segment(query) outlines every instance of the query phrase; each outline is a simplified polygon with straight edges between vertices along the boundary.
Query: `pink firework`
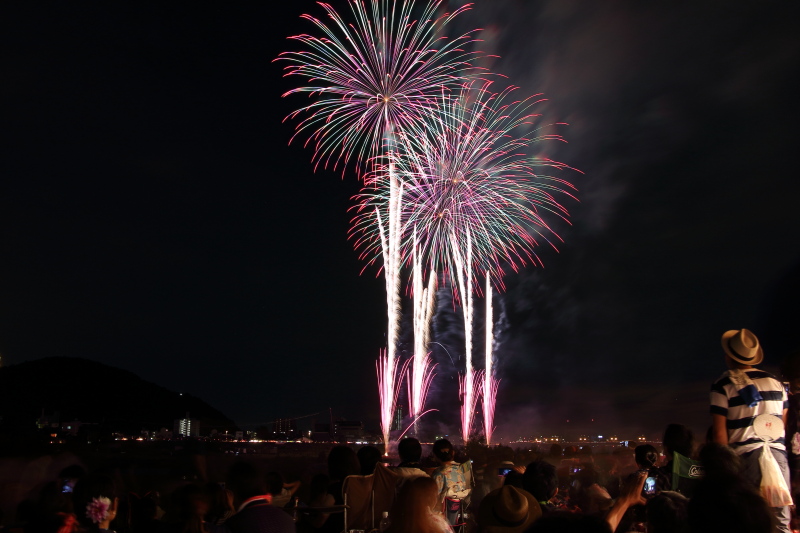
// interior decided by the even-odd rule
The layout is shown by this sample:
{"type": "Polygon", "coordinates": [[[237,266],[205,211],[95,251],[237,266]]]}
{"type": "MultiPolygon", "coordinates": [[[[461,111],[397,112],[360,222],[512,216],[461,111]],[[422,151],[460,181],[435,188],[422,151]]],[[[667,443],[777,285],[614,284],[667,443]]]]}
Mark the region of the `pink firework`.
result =
{"type": "Polygon", "coordinates": [[[305,34],[289,37],[304,46],[301,51],[283,53],[276,59],[288,62],[285,76],[300,76],[309,80],[309,85],[290,90],[284,96],[304,92],[317,100],[288,115],[290,119],[304,116],[297,125],[295,137],[303,134],[314,147],[314,162],[335,167],[340,161],[345,166],[355,156],[363,165],[379,152],[384,140],[396,130],[403,130],[431,119],[433,112],[431,104],[442,87],[456,87],[463,82],[465,76],[478,71],[468,63],[476,54],[466,49],[472,40],[471,31],[450,40],[443,32],[455,17],[469,9],[467,5],[439,16],[446,1],[415,2],[398,0],[348,0],[354,22],[348,22],[328,4],[319,2],[329,20],[325,22],[310,15],[301,16],[316,26],[320,36],[305,34]],[[420,13],[418,18],[412,17],[412,10],[420,13]]]}
{"type": "MultiPolygon", "coordinates": [[[[317,99],[286,118],[304,117],[297,126],[295,136],[303,134],[314,147],[313,160],[318,164],[346,167],[351,158],[359,159],[356,169],[368,168],[382,151],[388,160],[388,168],[383,169],[389,182],[386,191],[390,198],[386,212],[370,210],[370,223],[379,237],[386,283],[388,324],[386,361],[381,376],[382,419],[395,406],[390,398],[396,388],[396,342],[400,311],[400,264],[399,218],[394,215],[401,213],[402,187],[394,178],[392,156],[394,135],[401,130],[418,128],[422,122],[432,119],[432,102],[443,87],[460,85],[468,73],[476,71],[466,62],[475,55],[464,48],[473,39],[468,32],[454,39],[447,39],[441,31],[469,5],[438,17],[443,0],[430,0],[422,4],[398,0],[347,0],[355,20],[347,23],[330,5],[320,2],[330,21],[326,23],[309,15],[302,16],[316,26],[320,36],[304,34],[290,37],[304,46],[304,50],[283,53],[276,59],[288,62],[285,75],[307,78],[309,85],[294,89],[284,94],[305,93],[317,99]],[[415,7],[420,14],[419,19],[411,18],[415,7]]],[[[388,448],[388,425],[383,426],[384,441],[388,448]]]]}
{"type": "MultiPolygon", "coordinates": [[[[542,99],[538,96],[517,100],[513,86],[497,94],[491,91],[489,83],[465,85],[455,96],[443,90],[438,104],[439,116],[416,132],[397,132],[396,149],[391,158],[392,179],[400,182],[403,192],[400,232],[399,264],[407,264],[413,254],[416,272],[418,262],[426,271],[441,273],[451,280],[451,285],[464,310],[466,367],[463,377],[462,431],[466,439],[470,435],[476,395],[472,357],[472,325],[473,291],[481,292],[478,277],[483,276],[502,288],[503,268],[508,265],[515,270],[527,264],[541,264],[535,249],[544,242],[554,247],[560,238],[548,223],[548,215],[567,220],[568,213],[558,196],[574,199],[572,184],[554,173],[572,169],[567,165],[543,156],[541,146],[548,141],[563,141],[560,136],[549,132],[553,125],[541,124],[533,109],[542,99]]],[[[380,257],[381,241],[371,220],[374,212],[387,213],[393,204],[388,193],[386,170],[378,166],[365,180],[365,187],[356,199],[358,203],[351,231],[363,258],[370,263],[380,257]]],[[[487,355],[488,379],[494,379],[490,349],[487,355]]],[[[493,416],[494,403],[485,405],[493,416]]],[[[490,392],[497,389],[484,385],[490,392]]]]}
{"type": "Polygon", "coordinates": [[[484,425],[484,433],[487,445],[491,445],[494,428],[494,418],[497,392],[500,380],[496,379],[489,373],[482,371],[479,379],[483,382],[481,388],[484,425]]]}
{"type": "MultiPolygon", "coordinates": [[[[474,290],[481,292],[477,276],[488,275],[502,289],[503,268],[542,264],[535,249],[543,243],[555,247],[561,239],[548,223],[548,216],[568,221],[568,210],[559,198],[574,199],[574,186],[555,173],[574,169],[565,164],[548,158],[540,153],[547,142],[564,141],[559,135],[549,132],[553,124],[539,124],[539,117],[533,111],[540,98],[536,96],[520,100],[515,99],[515,87],[497,93],[491,92],[489,83],[481,84],[467,84],[456,94],[442,93],[438,104],[440,115],[417,132],[399,132],[392,162],[395,178],[402,184],[404,196],[401,217],[401,263],[407,263],[412,254],[415,228],[424,272],[437,272],[452,280],[457,276],[457,256],[466,256],[471,246],[474,290]]],[[[371,264],[381,256],[380,235],[372,222],[375,210],[386,213],[390,204],[388,172],[381,166],[365,177],[365,186],[356,198],[357,206],[350,233],[362,258],[371,264]]]]}
{"type": "Polygon", "coordinates": [[[490,446],[494,427],[494,416],[495,410],[497,389],[499,381],[494,378],[493,351],[494,338],[493,333],[493,316],[491,279],[488,275],[486,278],[485,297],[486,302],[485,315],[485,369],[483,373],[483,402],[484,432],[486,440],[486,444],[490,446]]]}
{"type": "Polygon", "coordinates": [[[470,436],[478,399],[480,395],[480,382],[475,379],[477,372],[471,369],[464,374],[459,375],[460,397],[462,402],[461,413],[462,438],[465,445],[469,440],[470,436]]]}
{"type": "Polygon", "coordinates": [[[423,412],[430,384],[435,375],[433,371],[436,365],[432,363],[428,346],[430,338],[430,325],[435,308],[436,276],[434,272],[430,273],[428,284],[424,284],[419,250],[416,245],[414,249],[413,272],[413,299],[414,313],[413,317],[414,335],[414,352],[409,369],[409,397],[410,413],[412,417],[417,417],[423,412]]]}
{"type": "Polygon", "coordinates": [[[379,357],[376,363],[380,404],[381,412],[380,420],[385,446],[385,453],[388,454],[388,445],[394,411],[399,397],[399,387],[396,386],[395,377],[397,374],[397,360],[391,361],[385,351],[379,357]]]}

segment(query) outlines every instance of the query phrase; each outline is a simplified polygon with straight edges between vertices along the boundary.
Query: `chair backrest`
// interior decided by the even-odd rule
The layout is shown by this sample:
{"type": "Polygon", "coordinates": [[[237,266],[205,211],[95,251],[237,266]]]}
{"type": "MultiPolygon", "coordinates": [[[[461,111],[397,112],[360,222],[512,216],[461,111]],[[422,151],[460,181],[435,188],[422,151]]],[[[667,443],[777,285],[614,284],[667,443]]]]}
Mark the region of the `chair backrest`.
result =
{"type": "Polygon", "coordinates": [[[356,475],[347,477],[343,484],[343,493],[346,497],[347,509],[345,516],[345,530],[356,529],[368,530],[377,527],[384,511],[389,512],[395,499],[398,476],[379,462],[376,466],[374,474],[364,476],[356,475]]]}
{"type": "Polygon", "coordinates": [[[471,490],[475,485],[472,467],[472,461],[468,459],[461,464],[461,469],[467,483],[467,485],[471,490]]]}
{"type": "Polygon", "coordinates": [[[378,527],[383,513],[390,511],[396,497],[399,480],[399,476],[390,469],[381,464],[377,464],[375,471],[375,478],[373,494],[375,517],[375,523],[372,527],[378,527]]]}
{"type": "Polygon", "coordinates": [[[374,474],[365,476],[359,475],[354,475],[346,477],[342,486],[342,491],[345,503],[347,507],[344,517],[345,525],[345,531],[352,529],[368,529],[371,525],[371,519],[372,497],[374,481],[374,474]]]}
{"type": "Polygon", "coordinates": [[[452,499],[445,496],[442,509],[443,515],[451,526],[460,526],[463,522],[463,512],[465,505],[464,500],[456,499],[452,499]]]}
{"type": "Polygon", "coordinates": [[[684,456],[674,451],[672,475],[672,490],[691,498],[696,484],[705,474],[704,468],[700,462],[684,456]]]}

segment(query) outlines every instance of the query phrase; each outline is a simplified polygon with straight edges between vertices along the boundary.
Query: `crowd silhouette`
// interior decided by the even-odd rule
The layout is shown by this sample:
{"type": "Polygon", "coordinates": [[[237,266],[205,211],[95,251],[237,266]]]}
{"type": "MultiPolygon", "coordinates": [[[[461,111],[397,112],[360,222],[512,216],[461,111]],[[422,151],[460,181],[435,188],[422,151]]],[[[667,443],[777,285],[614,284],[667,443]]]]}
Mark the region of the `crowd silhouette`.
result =
{"type": "MultiPolygon", "coordinates": [[[[748,330],[730,330],[721,337],[727,370],[712,384],[710,398],[711,424],[704,438],[696,438],[689,428],[676,422],[666,425],[660,446],[644,443],[634,447],[617,446],[611,453],[593,454],[591,447],[552,445],[548,451],[481,446],[475,442],[460,448],[443,438],[424,446],[415,438],[404,438],[397,444],[397,458],[391,461],[373,446],[336,445],[315,460],[307,460],[302,473],[264,469],[257,461],[233,460],[218,479],[204,467],[184,470],[150,485],[116,465],[88,469],[78,460],[60,470],[56,477],[33,487],[15,502],[13,516],[0,516],[0,530],[4,533],[62,533],[85,532],[150,533],[325,533],[384,531],[391,533],[610,532],[691,533],[758,533],[797,531],[794,505],[800,481],[800,440],[797,411],[800,404],[800,354],[794,354],[782,365],[782,381],[756,367],[764,358],[757,338],[748,330]]],[[[8,499],[12,491],[0,485],[0,497],[8,499]]]]}

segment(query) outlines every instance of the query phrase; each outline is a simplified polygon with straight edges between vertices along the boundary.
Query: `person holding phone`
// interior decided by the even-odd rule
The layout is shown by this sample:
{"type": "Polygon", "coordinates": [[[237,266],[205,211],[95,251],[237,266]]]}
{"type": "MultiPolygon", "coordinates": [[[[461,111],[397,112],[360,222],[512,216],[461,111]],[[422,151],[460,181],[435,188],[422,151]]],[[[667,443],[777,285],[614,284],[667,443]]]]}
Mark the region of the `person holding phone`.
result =
{"type": "Polygon", "coordinates": [[[638,445],[634,450],[635,461],[640,471],[648,473],[644,484],[643,495],[647,497],[653,496],[656,492],[658,487],[662,486],[669,481],[665,479],[665,474],[658,468],[659,456],[658,452],[655,447],[649,444],[638,445]]]}

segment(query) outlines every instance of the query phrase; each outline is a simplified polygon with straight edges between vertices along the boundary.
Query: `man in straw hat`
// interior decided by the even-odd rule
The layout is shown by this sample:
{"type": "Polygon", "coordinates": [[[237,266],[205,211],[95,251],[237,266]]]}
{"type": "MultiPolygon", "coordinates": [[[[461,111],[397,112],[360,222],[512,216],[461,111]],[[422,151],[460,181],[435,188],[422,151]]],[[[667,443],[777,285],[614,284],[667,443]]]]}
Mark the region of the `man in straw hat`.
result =
{"type": "MultiPolygon", "coordinates": [[[[747,329],[726,331],[722,336],[721,342],[728,370],[712,385],[710,396],[713,438],[715,442],[730,446],[742,459],[743,475],[760,487],[761,473],[759,461],[764,440],[770,440],[769,447],[788,485],[789,473],[783,430],[786,420],[788,403],[787,394],[780,381],[770,374],[754,367],[763,361],[763,351],[756,336],[747,329]],[[759,415],[768,415],[758,419],[759,415]]],[[[780,531],[789,532],[790,511],[788,506],[774,508],[780,531]]]]}
{"type": "Polygon", "coordinates": [[[485,496],[478,509],[477,521],[486,533],[521,533],[527,530],[530,525],[542,516],[542,510],[535,498],[528,492],[509,485],[505,485],[500,488],[492,491],[485,496]]]}

